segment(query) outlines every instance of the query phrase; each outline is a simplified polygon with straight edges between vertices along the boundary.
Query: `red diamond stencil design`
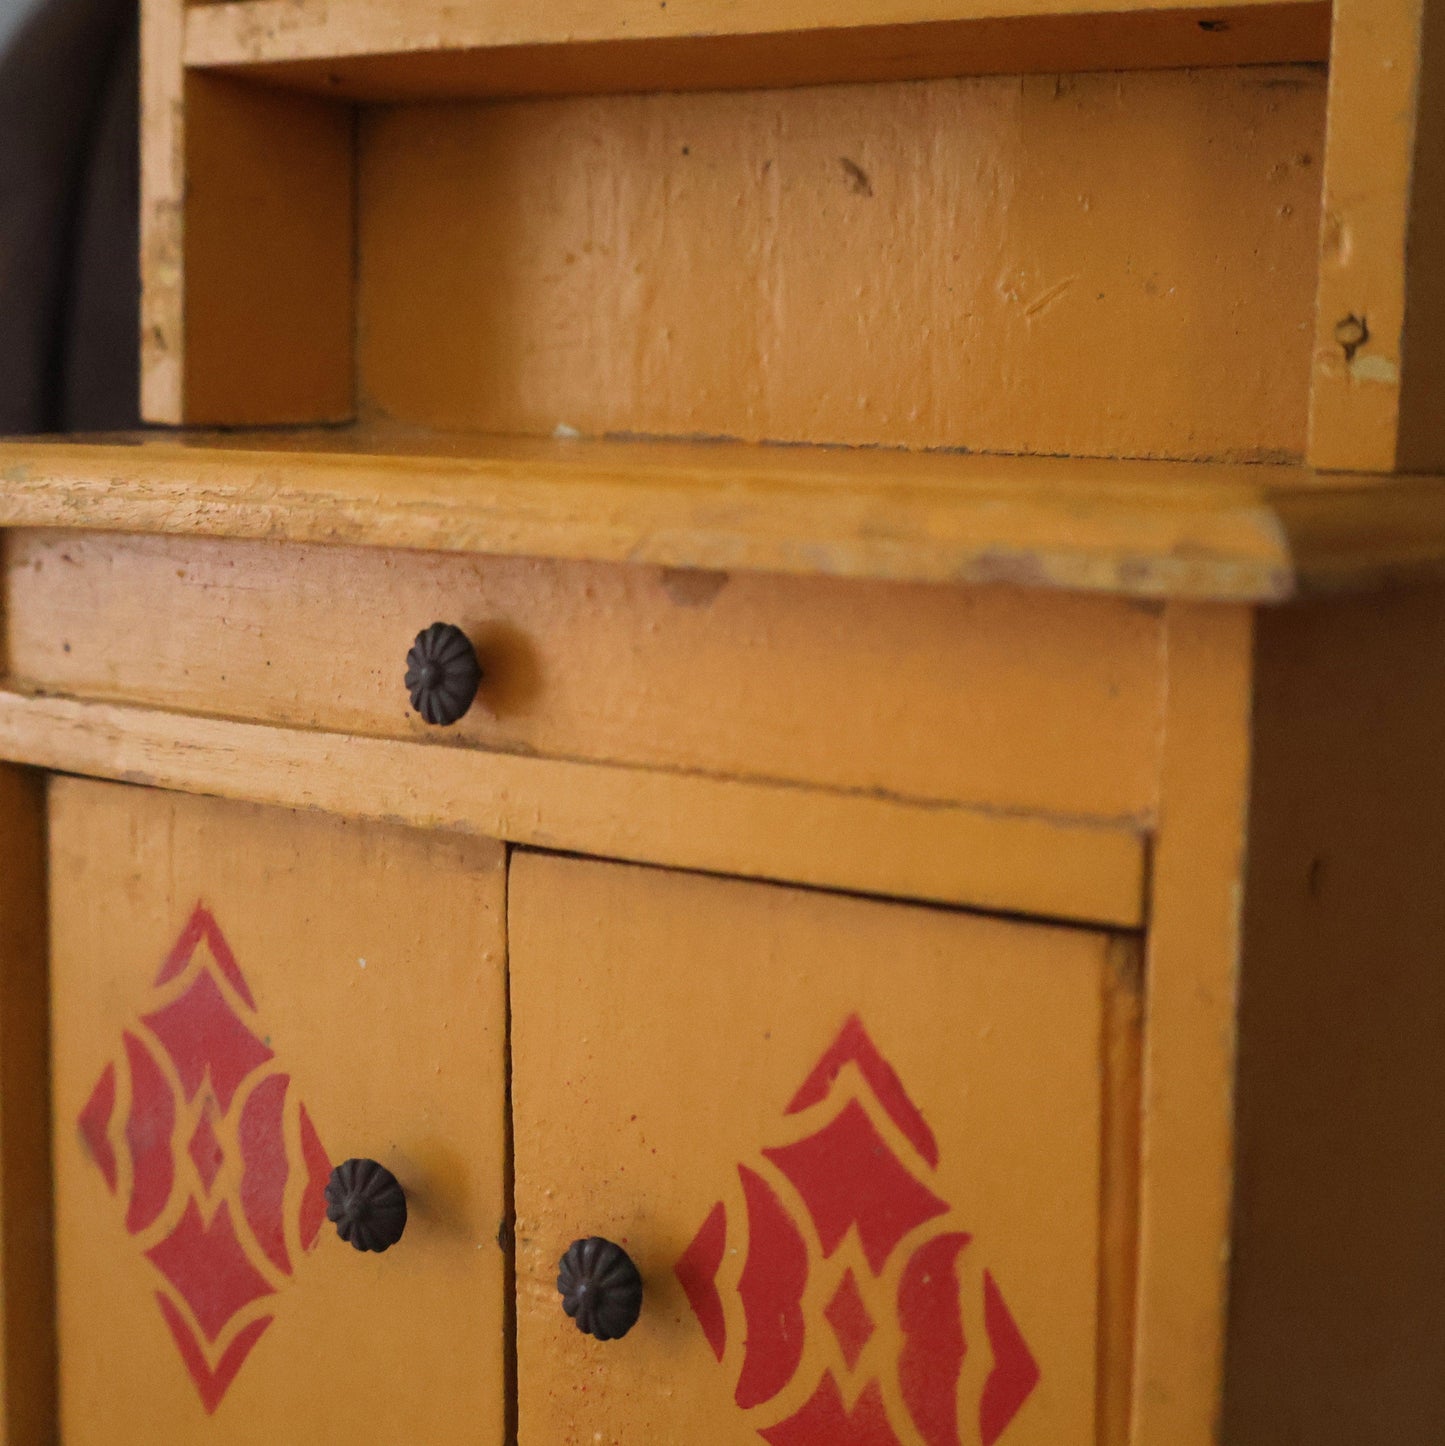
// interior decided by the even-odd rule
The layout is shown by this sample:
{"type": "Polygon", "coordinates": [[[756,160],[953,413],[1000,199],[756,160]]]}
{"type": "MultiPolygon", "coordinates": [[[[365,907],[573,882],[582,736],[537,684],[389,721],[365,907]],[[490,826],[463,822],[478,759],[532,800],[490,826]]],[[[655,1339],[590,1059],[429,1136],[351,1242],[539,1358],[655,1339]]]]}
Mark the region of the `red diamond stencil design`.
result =
{"type": "Polygon", "coordinates": [[[105,1063],[78,1120],[80,1140],[111,1193],[125,1199],[125,1227],[156,1271],[157,1305],[208,1415],[216,1411],[251,1352],[274,1321],[267,1305],[293,1274],[285,1195],[294,1166],[287,1149],[287,1121],[294,1114],[301,1158],[295,1164],[304,1181],[292,1232],[303,1252],[316,1245],[325,1213],[324,1189],[332,1167],[305,1106],[291,1099],[290,1077],[279,1070],[268,1038],[258,1032],[254,997],[210,910],[198,903],[158,973],[150,1007],[121,1035],[116,1059],[105,1063]],[[129,1099],[123,1124],[116,1118],[118,1097],[129,1099]]]}
{"type": "Polygon", "coordinates": [[[858,1357],[875,1332],[875,1326],[852,1271],[847,1270],[824,1313],[839,1345],[850,1373],[856,1368],[858,1357]]]}
{"type": "Polygon", "coordinates": [[[732,1235],[727,1201],[715,1204],[674,1270],[715,1357],[736,1372],[735,1400],[770,1446],[994,1446],[1025,1408],[1041,1379],[1040,1369],[994,1275],[972,1265],[973,1234],[953,1227],[953,1207],[935,1190],[940,1154],[935,1134],[856,1015],[847,1022],[784,1112],[809,1133],[760,1150],[757,1163],[738,1167],[741,1230],[732,1235]],[[719,1281],[730,1238],[745,1255],[736,1287],[743,1328],[729,1341],[729,1313],[719,1281]],[[964,1420],[959,1385],[971,1350],[977,1350],[982,1389],[964,1420]],[[896,1321],[900,1345],[884,1357],[870,1347],[882,1312],[896,1321]],[[817,1332],[831,1333],[837,1352],[806,1349],[817,1332]]]}

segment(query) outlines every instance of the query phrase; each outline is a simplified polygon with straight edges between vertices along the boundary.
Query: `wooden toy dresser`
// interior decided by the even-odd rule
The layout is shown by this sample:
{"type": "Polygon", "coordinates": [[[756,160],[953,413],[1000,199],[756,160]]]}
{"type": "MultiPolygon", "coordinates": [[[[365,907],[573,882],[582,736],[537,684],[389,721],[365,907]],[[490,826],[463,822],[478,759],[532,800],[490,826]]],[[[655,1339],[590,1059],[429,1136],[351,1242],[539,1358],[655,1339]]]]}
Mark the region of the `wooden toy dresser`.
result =
{"type": "MultiPolygon", "coordinates": [[[[144,3],[144,382],[146,435],[0,444],[0,1332],[5,1442],[609,1446],[1439,1446],[1445,1432],[1445,202],[1445,8],[1431,0],[1108,0],[222,0],[144,3]],[[344,1160],[381,1189],[404,1230],[387,1251],[352,1250],[325,1215],[344,1160]]],[[[375,1191],[345,1227],[376,1244],[375,1191]]]]}

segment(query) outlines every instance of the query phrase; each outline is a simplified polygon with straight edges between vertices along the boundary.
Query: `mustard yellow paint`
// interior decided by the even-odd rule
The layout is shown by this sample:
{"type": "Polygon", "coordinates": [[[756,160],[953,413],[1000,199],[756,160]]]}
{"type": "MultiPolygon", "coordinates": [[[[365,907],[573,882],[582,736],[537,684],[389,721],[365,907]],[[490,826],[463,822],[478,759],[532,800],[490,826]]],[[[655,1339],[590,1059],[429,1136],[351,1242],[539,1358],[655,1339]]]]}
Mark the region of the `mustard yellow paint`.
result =
{"type": "Polygon", "coordinates": [[[1445,495],[1435,477],[1330,473],[1292,465],[1197,464],[1040,457],[962,456],[848,449],[755,447],[713,443],[598,443],[342,428],[318,431],[145,433],[115,445],[45,439],[0,441],[0,525],[46,527],[654,564],[676,568],[940,583],[1011,582],[1037,589],[1100,592],[1127,597],[1273,603],[1303,595],[1420,582],[1445,573],[1445,495]]]}
{"type": "MultiPolygon", "coordinates": [[[[264,1441],[505,1442],[520,1408],[520,1446],[757,1441],[735,1404],[742,1252],[721,1268],[730,1346],[718,1364],[669,1272],[711,1206],[726,1199],[738,1251],[739,1167],[808,1125],[786,1103],[848,1015],[858,1013],[938,1133],[937,1185],[966,1229],[964,1410],[976,1410],[987,1369],[977,1271],[993,1271],[1045,1373],[1003,1446],[1264,1446],[1438,1440],[1440,1283],[1431,1258],[1440,1127],[1438,592],[1377,602],[1371,590],[1444,576],[1442,19],[1428,0],[1169,0],[713,0],[457,7],[437,0],[144,0],[144,391],[153,420],[347,425],[329,430],[0,444],[0,526],[57,530],[6,538],[0,758],[205,797],[63,779],[51,783],[49,914],[39,884],[40,778],[0,774],[0,1258],[5,1446],[264,1441]],[[364,1261],[327,1240],[267,1302],[276,1320],[209,1419],[154,1307],[154,1273],[76,1135],[77,1112],[196,896],[213,903],[328,1149],[393,1158],[415,1189],[416,1219],[397,1254],[364,1261]],[[396,677],[407,636],[455,607],[489,650],[493,691],[459,730],[434,739],[408,717],[396,677]],[[562,1248],[590,1230],[623,1236],[648,1273],[649,1313],[629,1341],[599,1348],[566,1326],[551,1284],[562,1248]],[[39,934],[51,929],[61,1418],[50,1410],[39,934]],[[589,858],[522,857],[505,919],[505,842],[589,858]],[[510,1081],[503,954],[516,944],[510,1081]],[[516,1262],[502,1230],[513,1165],[519,1210],[516,1262]],[[696,433],[866,447],[744,446],[696,433]]],[[[896,1375],[898,1261],[877,1282],[848,1240],[877,1328],[862,1356],[910,1446],[896,1375]]],[[[818,1320],[832,1276],[814,1259],[804,1368],[757,1423],[782,1417],[840,1352],[818,1320]]]]}
{"type": "MultiPolygon", "coordinates": [[[[902,1345],[894,1302],[911,1248],[942,1228],[975,1235],[962,1260],[966,1333],[979,1345],[966,1360],[958,1391],[972,1440],[989,1359],[977,1299],[985,1267],[998,1282],[1043,1371],[1039,1386],[1008,1430],[1009,1446],[1095,1439],[1103,1149],[1138,1101],[1117,1094],[1106,1118],[1103,1078],[1112,990],[1120,988],[1107,936],[619,866],[522,855],[512,865],[510,892],[517,1211],[520,1441],[739,1442],[801,1407],[824,1369],[850,1380],[847,1399],[877,1372],[902,1439],[913,1440],[890,1366],[902,1345]],[[732,1398],[745,1326],[736,1289],[747,1258],[738,1165],[771,1174],[760,1151],[808,1136],[858,1097],[890,1145],[953,1210],[911,1237],[876,1278],[851,1235],[828,1261],[811,1245],[804,1357],[796,1377],[774,1402],[742,1418],[732,1398]],[[559,1309],[556,1260],[574,1237],[594,1234],[625,1242],[647,1282],[643,1321],[623,1342],[604,1346],[582,1337],[559,1309]],[[927,1170],[850,1067],[826,1103],[789,1118],[788,1104],[851,1015],[856,1015],[938,1136],[939,1167],[927,1170]],[[720,1281],[731,1347],[720,1367],[684,1298],[672,1268],[718,1200],[732,1221],[720,1281]],[[823,1315],[845,1264],[854,1271],[877,1328],[850,1378],[823,1315]]],[[[809,1218],[795,1195],[785,1197],[797,1220],[809,1218]]]]}
{"type": "Polygon", "coordinates": [[[9,601],[7,644],[15,683],[31,689],[345,733],[743,780],[789,782],[907,801],[969,804],[1112,821],[1141,818],[1152,807],[1160,688],[1158,611],[1111,598],[1043,595],[1020,587],[952,588],[696,573],[602,564],[51,532],[12,534],[4,565],[9,601]],[[442,614],[467,630],[488,664],[478,706],[442,735],[414,713],[400,684],[408,648],[424,622],[442,614]]]}
{"type": "Polygon", "coordinates": [[[1252,460],[1299,457],[1305,448],[1325,94],[1319,71],[1253,69],[939,80],[914,84],[389,107],[363,113],[358,142],[358,405],[362,416],[442,429],[549,436],[561,424],[589,436],[622,433],[1085,456],[1252,460]],[[725,309],[698,304],[707,295],[729,297],[725,309]]]}
{"type": "MultiPolygon", "coordinates": [[[[84,781],[56,780],[50,790],[53,1054],[61,1418],[65,1446],[378,1440],[442,1445],[500,1438],[503,1409],[505,1257],[497,1237],[505,1215],[503,852],[496,845],[84,781]],[[180,1219],[188,1193],[205,1198],[186,1148],[205,1090],[180,1108],[172,1141],[177,1182],[162,1216],[136,1238],[127,1233],[126,1068],[111,1129],[120,1165],[119,1195],[111,1195],[76,1125],[104,1065],[122,1054],[122,1030],[136,1032],[160,1062],[167,1058],[140,1018],[174,993],[154,988],[161,965],[199,900],[209,906],[255,998],[254,1027],[290,1078],[287,1141],[293,1164],[285,1191],[290,1278],[248,1251],[274,1289],[223,1328],[219,1349],[259,1315],[274,1317],[213,1415],[207,1415],[155,1302],[163,1278],[145,1256],[180,1219]],[[296,1222],[306,1177],[299,1170],[296,1099],[303,1102],[333,1163],[353,1155],[380,1159],[409,1190],[409,1219],[403,1240],[387,1255],[357,1254],[326,1225],[314,1251],[303,1251],[296,1222]]],[[[214,1188],[235,1206],[240,1164],[229,1128],[220,1128],[230,1153],[214,1188]]]]}

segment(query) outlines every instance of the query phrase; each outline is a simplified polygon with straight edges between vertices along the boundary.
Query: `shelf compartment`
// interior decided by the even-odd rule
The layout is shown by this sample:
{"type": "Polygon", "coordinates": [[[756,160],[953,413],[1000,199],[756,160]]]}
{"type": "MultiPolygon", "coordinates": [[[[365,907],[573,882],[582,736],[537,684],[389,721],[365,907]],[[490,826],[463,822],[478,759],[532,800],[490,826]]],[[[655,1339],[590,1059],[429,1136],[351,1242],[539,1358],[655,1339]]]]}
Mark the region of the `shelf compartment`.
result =
{"type": "Polygon", "coordinates": [[[230,0],[190,6],[185,17],[184,58],[188,68],[227,71],[322,94],[369,100],[771,87],[976,74],[1180,67],[1322,61],[1328,58],[1331,6],[1318,0],[1226,0],[1206,8],[1155,0],[1111,0],[1106,8],[1059,0],[818,0],[638,4],[620,0],[563,0],[549,4],[459,6],[444,0],[230,0]]]}

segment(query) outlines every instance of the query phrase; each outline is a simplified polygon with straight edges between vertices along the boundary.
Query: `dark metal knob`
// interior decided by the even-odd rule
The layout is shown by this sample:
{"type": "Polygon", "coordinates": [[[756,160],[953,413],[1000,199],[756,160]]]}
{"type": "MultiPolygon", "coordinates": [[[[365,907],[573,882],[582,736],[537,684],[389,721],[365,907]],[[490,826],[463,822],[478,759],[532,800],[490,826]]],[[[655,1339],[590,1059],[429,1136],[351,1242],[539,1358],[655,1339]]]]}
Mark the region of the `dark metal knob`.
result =
{"type": "Polygon", "coordinates": [[[418,634],[408,654],[405,681],[413,708],[430,724],[444,726],[454,724],[467,712],[475,698],[483,673],[473,646],[462,629],[439,621],[418,634]]]}
{"type": "Polygon", "coordinates": [[[603,1341],[621,1338],[635,1325],[640,1316],[643,1294],[643,1282],[635,1264],[621,1247],[603,1238],[591,1237],[574,1241],[561,1260],[557,1284],[566,1314],[574,1320],[579,1330],[603,1341]]]}
{"type": "Polygon", "coordinates": [[[325,1190],[328,1219],[336,1224],[338,1236],[359,1251],[383,1252],[399,1241],[406,1227],[407,1207],[404,1190],[394,1175],[379,1163],[368,1159],[348,1159],[333,1170],[325,1190]]]}

